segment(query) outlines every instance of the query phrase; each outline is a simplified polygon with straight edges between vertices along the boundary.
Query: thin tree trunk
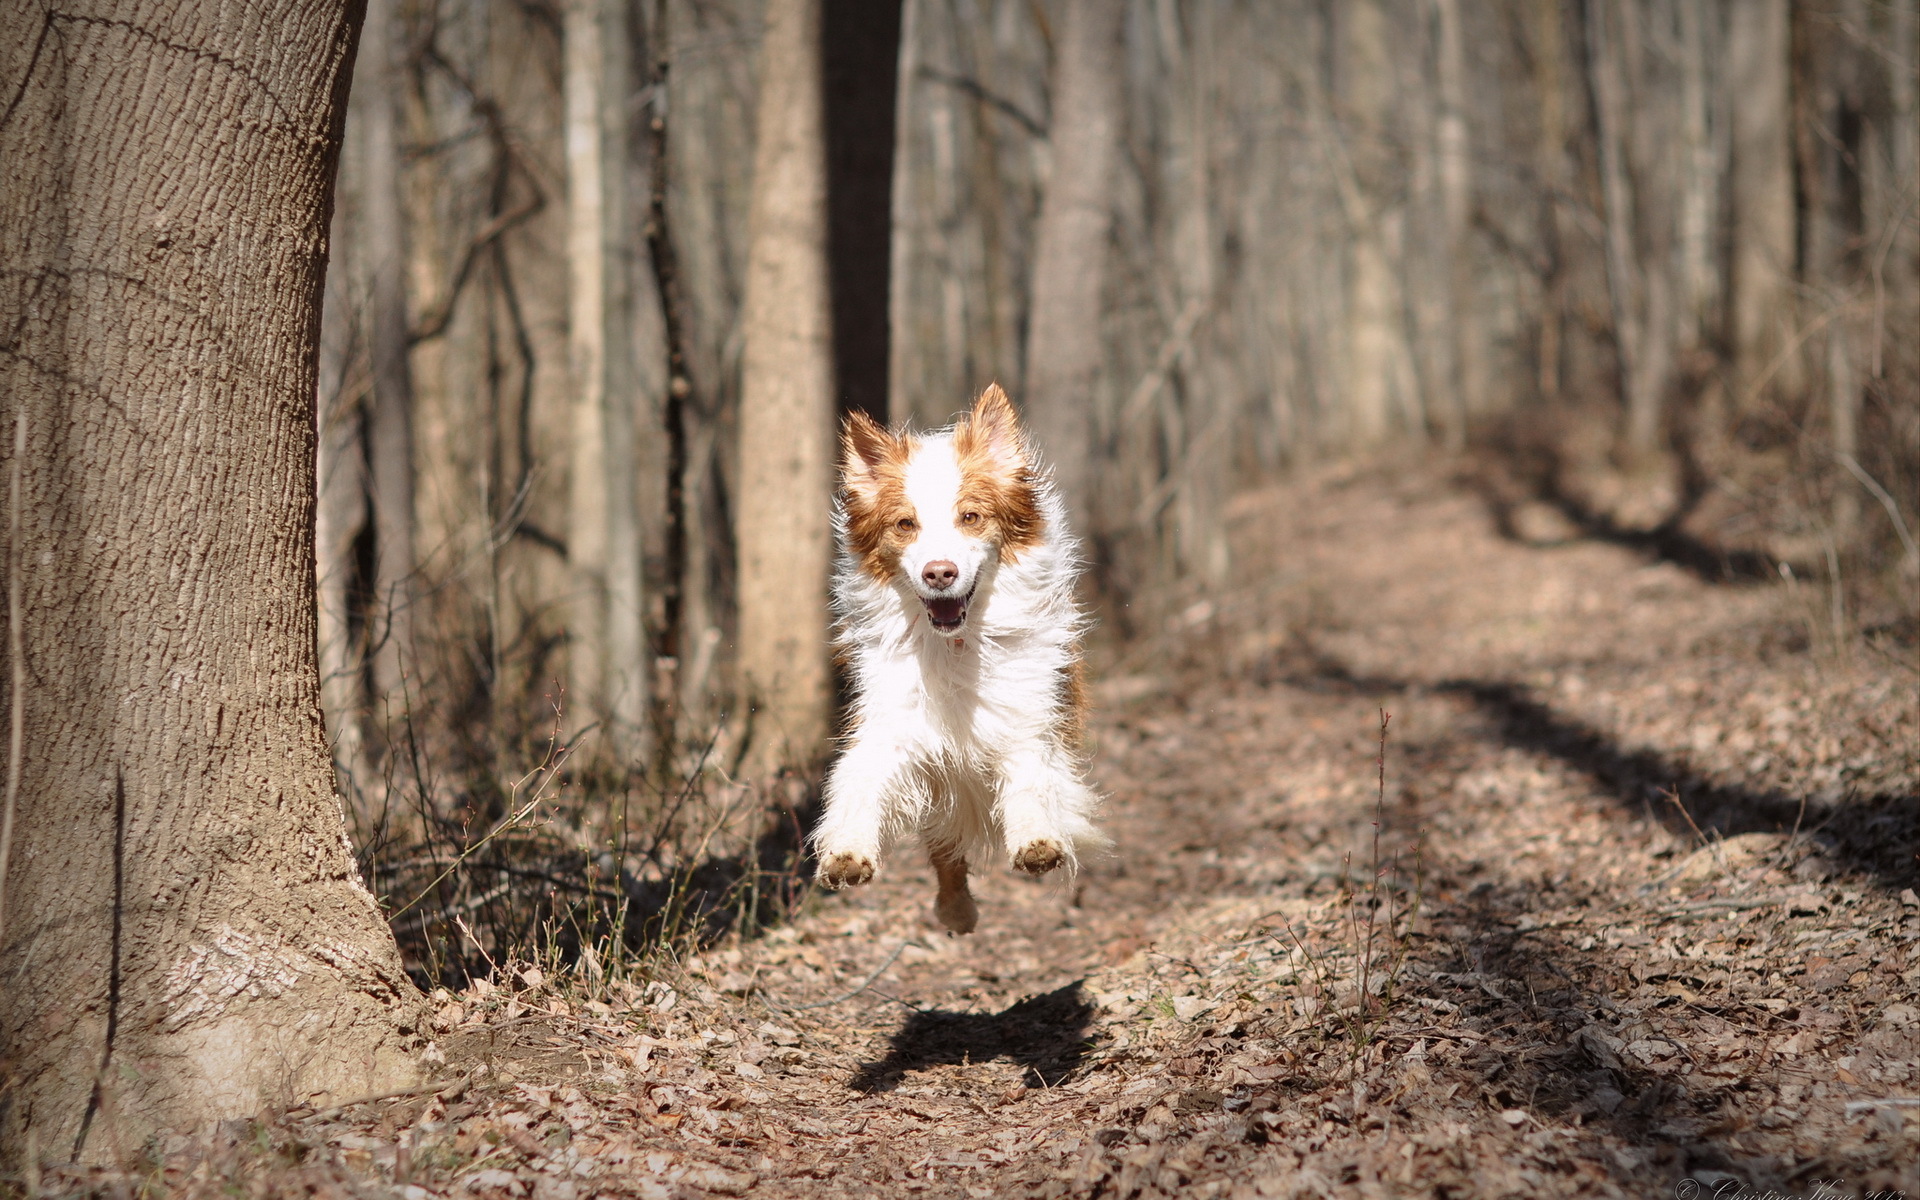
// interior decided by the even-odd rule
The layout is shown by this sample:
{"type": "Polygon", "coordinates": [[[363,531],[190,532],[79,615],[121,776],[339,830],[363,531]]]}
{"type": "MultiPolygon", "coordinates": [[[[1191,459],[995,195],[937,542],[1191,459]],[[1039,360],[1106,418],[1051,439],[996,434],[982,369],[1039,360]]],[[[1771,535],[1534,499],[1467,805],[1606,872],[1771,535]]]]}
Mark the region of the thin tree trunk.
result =
{"type": "Polygon", "coordinates": [[[1805,378],[1794,359],[1765,378],[1789,336],[1792,317],[1792,274],[1795,258],[1795,202],[1789,127],[1791,72],[1789,0],[1742,0],[1736,19],[1728,21],[1725,80],[1731,146],[1727,185],[1730,249],[1726,312],[1738,397],[1750,401],[1758,389],[1769,386],[1776,394],[1792,394],[1805,378]]]}
{"type": "Polygon", "coordinates": [[[821,37],[829,218],[829,258],[837,396],[842,412],[860,410],[884,424],[888,418],[891,216],[897,82],[902,24],[902,0],[823,0],[821,37]]]}
{"type": "Polygon", "coordinates": [[[1344,369],[1349,444],[1365,448],[1387,438],[1398,416],[1410,432],[1425,433],[1425,418],[1408,336],[1403,283],[1398,268],[1400,233],[1404,220],[1389,198],[1399,189],[1390,178],[1390,121],[1396,100],[1389,15],[1380,0],[1358,0],[1339,11],[1339,93],[1351,118],[1352,136],[1342,139],[1332,124],[1327,124],[1329,159],[1349,231],[1344,369]]]}
{"type": "Polygon", "coordinates": [[[400,134],[404,81],[402,33],[396,14],[397,0],[368,0],[360,61],[363,201],[361,215],[371,303],[368,316],[373,388],[367,411],[366,432],[374,528],[375,568],[369,618],[373,631],[373,718],[391,733],[407,706],[408,679],[418,674],[413,635],[415,556],[415,494],[412,374],[410,369],[405,218],[400,176],[401,158],[400,134]]]}
{"type": "Polygon", "coordinates": [[[1094,533],[1093,484],[1096,392],[1104,359],[1102,319],[1113,184],[1120,149],[1118,124],[1122,106],[1121,26],[1125,6],[1107,0],[1067,0],[1056,50],[1050,135],[1052,163],[1036,227],[1030,320],[1025,357],[1028,424],[1052,468],[1068,510],[1094,533]]]}
{"type": "Polygon", "coordinates": [[[575,572],[575,611],[569,637],[574,723],[603,722],[602,747],[623,762],[641,751],[647,730],[650,658],[644,634],[636,443],[636,392],[627,352],[632,326],[630,276],[634,255],[625,194],[630,88],[627,7],[623,0],[571,0],[564,13],[565,93],[568,184],[568,319],[574,393],[569,561],[575,572]]]}
{"type": "Polygon", "coordinates": [[[1536,0],[1531,9],[1533,30],[1532,49],[1539,109],[1539,129],[1535,152],[1542,186],[1539,198],[1543,249],[1543,272],[1537,348],[1537,386],[1541,397],[1551,402],[1560,396],[1565,318],[1566,267],[1562,233],[1562,196],[1567,193],[1567,168],[1565,102],[1568,53],[1560,0],[1536,0]]]}
{"type": "Polygon", "coordinates": [[[1444,223],[1448,323],[1452,340],[1455,375],[1449,386],[1453,394],[1442,400],[1445,442],[1454,450],[1465,444],[1467,414],[1489,407],[1489,385],[1481,312],[1475,293],[1472,233],[1474,185],[1468,107],[1468,72],[1460,0],[1435,0],[1438,23],[1438,56],[1439,114],[1436,127],[1439,186],[1444,223]]]}
{"type": "Polygon", "coordinates": [[[753,719],[752,769],[759,772],[814,760],[824,751],[831,696],[827,643],[834,393],[828,280],[825,157],[821,87],[820,0],[770,0],[762,46],[748,257],[743,304],[744,353],[740,415],[740,475],[736,526],[739,624],[737,669],[753,719]]]}
{"type": "Polygon", "coordinates": [[[1717,274],[1714,253],[1721,167],[1713,133],[1710,78],[1712,58],[1704,4],[1688,2],[1677,4],[1680,44],[1682,126],[1685,148],[1685,164],[1680,186],[1679,234],[1681,295],[1679,339],[1685,350],[1701,349],[1710,339],[1710,318],[1717,299],[1717,274]]]}
{"type": "Polygon", "coordinates": [[[1626,446],[1634,456],[1646,455],[1658,446],[1662,397],[1650,365],[1655,357],[1649,344],[1665,314],[1664,291],[1659,288],[1661,272],[1642,272],[1637,249],[1634,196],[1626,162],[1628,109],[1626,89],[1621,70],[1621,56],[1609,31],[1608,9],[1620,10],[1631,0],[1588,0],[1586,28],[1604,209],[1605,260],[1622,391],[1626,413],[1626,446]]]}
{"type": "Polygon", "coordinates": [[[374,899],[359,882],[345,844],[318,697],[313,553],[316,353],[328,214],[357,17],[355,7],[263,2],[241,7],[178,3],[12,7],[0,21],[0,75],[19,89],[0,127],[8,184],[0,193],[0,396],[25,418],[24,454],[9,447],[0,477],[21,479],[20,544],[9,548],[24,613],[5,669],[23,688],[24,757],[0,951],[0,1057],[9,1063],[0,1152],[14,1168],[28,1139],[61,1158],[126,1161],[157,1131],[257,1113],[275,1103],[366,1095],[412,1082],[419,1003],[374,899]]]}
{"type": "Polygon", "coordinates": [[[328,243],[333,262],[327,276],[323,305],[316,410],[316,558],[318,645],[321,677],[321,700],[336,765],[353,795],[371,786],[374,776],[367,759],[364,722],[366,717],[363,647],[355,644],[350,621],[351,591],[358,581],[353,547],[369,519],[363,408],[346,395],[354,338],[351,292],[346,280],[343,222],[336,213],[328,243]]]}

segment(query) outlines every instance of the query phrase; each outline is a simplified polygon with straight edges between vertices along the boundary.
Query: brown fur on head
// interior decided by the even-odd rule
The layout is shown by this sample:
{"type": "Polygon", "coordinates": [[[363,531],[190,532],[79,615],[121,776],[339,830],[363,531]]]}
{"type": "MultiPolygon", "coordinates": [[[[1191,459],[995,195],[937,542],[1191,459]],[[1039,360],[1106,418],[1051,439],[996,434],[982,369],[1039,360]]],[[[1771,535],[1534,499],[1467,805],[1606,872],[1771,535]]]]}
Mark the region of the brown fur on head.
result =
{"type": "Polygon", "coordinates": [[[1021,551],[1039,542],[1043,530],[1033,460],[1009,397],[997,383],[988,384],[969,414],[955,425],[954,448],[964,476],[959,500],[963,510],[977,512],[982,520],[977,536],[992,537],[998,544],[1001,563],[1011,563],[1021,551]]]}
{"type": "Polygon", "coordinates": [[[845,422],[842,439],[841,488],[851,552],[867,572],[884,581],[891,578],[898,567],[902,549],[912,540],[912,530],[900,524],[915,520],[915,511],[904,490],[905,468],[919,442],[908,433],[893,434],[856,409],[845,422]]]}
{"type": "Polygon", "coordinates": [[[850,551],[866,572],[879,580],[890,580],[899,568],[903,550],[912,543],[922,520],[954,520],[965,535],[990,540],[1004,565],[1041,540],[1044,524],[1038,501],[1036,466],[1010,400],[998,384],[990,384],[954,428],[952,446],[963,480],[952,514],[919,514],[905,489],[908,466],[922,442],[910,433],[890,431],[857,410],[848,417],[842,433],[841,491],[850,551]]]}

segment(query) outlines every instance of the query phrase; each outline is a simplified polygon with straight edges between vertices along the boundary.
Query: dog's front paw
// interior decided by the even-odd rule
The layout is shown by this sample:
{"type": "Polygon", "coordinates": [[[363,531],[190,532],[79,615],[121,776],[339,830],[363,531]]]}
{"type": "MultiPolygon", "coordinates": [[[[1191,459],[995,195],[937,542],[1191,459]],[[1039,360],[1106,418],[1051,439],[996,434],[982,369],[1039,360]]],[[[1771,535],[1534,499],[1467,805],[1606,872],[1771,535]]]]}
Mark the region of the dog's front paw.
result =
{"type": "Polygon", "coordinates": [[[1050,838],[1039,838],[1025,844],[1013,855],[1013,865],[1018,869],[1031,875],[1042,875],[1059,867],[1066,859],[1060,843],[1050,838]]]}
{"type": "Polygon", "coordinates": [[[867,883],[874,877],[876,867],[872,859],[864,855],[852,852],[838,852],[829,856],[822,861],[816,873],[816,881],[828,890],[838,890],[867,883]]]}

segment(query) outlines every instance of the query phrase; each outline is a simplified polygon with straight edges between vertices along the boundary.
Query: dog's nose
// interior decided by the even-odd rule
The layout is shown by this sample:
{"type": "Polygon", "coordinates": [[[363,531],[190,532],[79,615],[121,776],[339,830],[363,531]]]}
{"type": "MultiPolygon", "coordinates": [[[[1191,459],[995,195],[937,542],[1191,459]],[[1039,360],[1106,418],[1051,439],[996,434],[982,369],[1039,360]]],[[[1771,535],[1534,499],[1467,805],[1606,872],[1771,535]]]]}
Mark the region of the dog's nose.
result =
{"type": "Polygon", "coordinates": [[[947,560],[937,560],[927,564],[922,570],[922,579],[928,588],[934,590],[945,590],[953,585],[958,575],[957,565],[947,560]]]}

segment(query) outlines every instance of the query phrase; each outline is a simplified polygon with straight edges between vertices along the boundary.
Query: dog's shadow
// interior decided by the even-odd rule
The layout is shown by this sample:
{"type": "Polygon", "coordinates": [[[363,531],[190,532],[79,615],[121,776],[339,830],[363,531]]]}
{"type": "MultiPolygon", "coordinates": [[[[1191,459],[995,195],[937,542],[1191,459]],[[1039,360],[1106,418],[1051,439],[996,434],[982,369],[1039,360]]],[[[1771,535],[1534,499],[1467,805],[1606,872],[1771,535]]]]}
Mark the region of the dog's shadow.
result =
{"type": "Polygon", "coordinates": [[[849,1085],[859,1092],[874,1093],[892,1090],[908,1072],[943,1065],[1006,1059],[1024,1067],[1027,1086],[1052,1086],[1066,1077],[1092,1048],[1088,1033],[1095,1009],[1077,981],[1054,991],[1022,1000],[998,1013],[963,1013],[932,1009],[914,1011],[892,1037],[885,1058],[864,1065],[849,1085]]]}

